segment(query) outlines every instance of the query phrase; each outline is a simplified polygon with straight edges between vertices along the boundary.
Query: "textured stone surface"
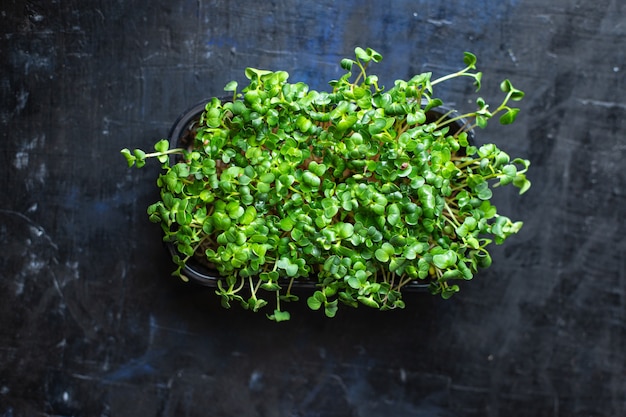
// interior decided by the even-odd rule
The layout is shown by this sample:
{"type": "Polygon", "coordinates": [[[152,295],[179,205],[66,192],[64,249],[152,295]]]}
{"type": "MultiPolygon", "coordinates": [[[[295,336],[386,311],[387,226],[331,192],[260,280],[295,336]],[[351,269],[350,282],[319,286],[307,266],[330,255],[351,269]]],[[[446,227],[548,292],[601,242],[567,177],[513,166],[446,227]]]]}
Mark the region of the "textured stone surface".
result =
{"type": "MultiPolygon", "coordinates": [[[[374,0],[326,1],[56,1],[4,1],[0,7],[0,170],[4,190],[0,203],[0,416],[502,416],[626,416],[626,267],[624,173],[626,6],[622,0],[584,0],[392,1],[390,8],[374,0]],[[505,76],[527,92],[515,130],[491,126],[478,140],[494,141],[511,153],[532,159],[532,190],[521,198],[507,192],[497,194],[499,210],[526,222],[522,232],[494,252],[494,265],[448,302],[422,295],[409,297],[405,311],[344,310],[332,321],[302,307],[292,307],[292,322],[278,325],[240,310],[223,310],[211,291],[183,285],[169,276],[172,267],[159,240],[159,229],[147,220],[144,208],[158,197],[153,181],[158,167],[129,171],[118,152],[121,147],[147,147],[165,135],[179,113],[202,98],[221,94],[225,82],[242,79],[245,66],[284,69],[317,89],[341,72],[337,62],[357,45],[373,47],[385,56],[378,68],[384,85],[424,70],[439,73],[459,67],[464,50],[474,51],[485,74],[483,96],[493,97],[505,76]]],[[[470,86],[456,81],[440,94],[461,106],[473,97],[470,86]]]]}

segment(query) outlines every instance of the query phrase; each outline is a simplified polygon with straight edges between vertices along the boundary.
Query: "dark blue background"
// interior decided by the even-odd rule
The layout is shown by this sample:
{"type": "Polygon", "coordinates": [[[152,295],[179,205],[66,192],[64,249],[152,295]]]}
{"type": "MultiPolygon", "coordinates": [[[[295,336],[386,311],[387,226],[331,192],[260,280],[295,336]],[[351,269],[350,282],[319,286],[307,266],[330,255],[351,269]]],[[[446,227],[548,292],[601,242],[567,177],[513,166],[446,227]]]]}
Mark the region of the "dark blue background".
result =
{"type": "MultiPolygon", "coordinates": [[[[3,190],[0,206],[0,416],[34,416],[617,416],[626,415],[626,248],[624,240],[624,197],[626,3],[620,0],[351,1],[131,1],[2,1],[0,8],[0,170],[3,190]],[[341,73],[338,62],[357,46],[376,48],[385,58],[376,68],[384,85],[426,70],[440,75],[461,67],[463,51],[474,51],[485,74],[482,95],[495,101],[500,80],[507,77],[528,93],[514,128],[494,126],[478,133],[478,142],[493,141],[511,154],[531,159],[533,188],[521,198],[508,189],[496,194],[499,211],[526,222],[522,232],[494,251],[494,264],[449,301],[422,295],[408,296],[406,311],[341,310],[333,321],[300,306],[291,307],[292,321],[280,324],[238,309],[223,310],[210,290],[184,285],[169,275],[173,267],[160,243],[159,227],[148,222],[144,209],[158,197],[154,181],[158,164],[130,171],[118,151],[124,147],[151,147],[184,109],[201,99],[220,94],[228,80],[244,81],[245,66],[282,70],[320,90],[341,73]]],[[[461,108],[474,98],[470,83],[454,80],[439,95],[461,108]]]]}

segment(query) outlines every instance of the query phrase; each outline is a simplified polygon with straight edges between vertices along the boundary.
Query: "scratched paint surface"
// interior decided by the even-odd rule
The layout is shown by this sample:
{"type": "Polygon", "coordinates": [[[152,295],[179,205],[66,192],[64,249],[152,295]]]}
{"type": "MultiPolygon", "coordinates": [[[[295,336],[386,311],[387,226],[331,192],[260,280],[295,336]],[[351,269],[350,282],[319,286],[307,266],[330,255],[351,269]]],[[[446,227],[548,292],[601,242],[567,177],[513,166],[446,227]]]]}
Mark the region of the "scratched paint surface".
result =
{"type": "MultiPolygon", "coordinates": [[[[626,4],[619,0],[393,1],[388,8],[376,1],[150,1],[88,1],[74,2],[6,1],[0,8],[0,170],[4,190],[0,203],[0,416],[439,416],[626,416],[626,266],[624,174],[626,4]],[[479,140],[491,141],[532,160],[532,190],[522,198],[498,192],[498,209],[526,222],[522,232],[494,254],[494,265],[449,302],[422,296],[409,300],[407,309],[383,314],[363,309],[342,311],[332,322],[299,306],[292,309],[292,322],[278,325],[240,310],[224,311],[209,290],[186,286],[168,276],[172,267],[159,240],[159,228],[147,221],[144,208],[158,196],[153,182],[157,167],[128,171],[118,152],[121,147],[146,147],[165,134],[179,113],[202,98],[219,94],[228,80],[242,81],[245,66],[281,69],[319,89],[341,72],[337,62],[357,45],[374,47],[386,57],[379,67],[383,85],[422,71],[445,72],[460,66],[463,50],[475,52],[486,77],[481,95],[494,96],[499,80],[508,76],[527,93],[515,131],[495,126],[479,134],[479,140]]],[[[461,107],[473,98],[471,88],[459,82],[441,93],[461,107]]]]}

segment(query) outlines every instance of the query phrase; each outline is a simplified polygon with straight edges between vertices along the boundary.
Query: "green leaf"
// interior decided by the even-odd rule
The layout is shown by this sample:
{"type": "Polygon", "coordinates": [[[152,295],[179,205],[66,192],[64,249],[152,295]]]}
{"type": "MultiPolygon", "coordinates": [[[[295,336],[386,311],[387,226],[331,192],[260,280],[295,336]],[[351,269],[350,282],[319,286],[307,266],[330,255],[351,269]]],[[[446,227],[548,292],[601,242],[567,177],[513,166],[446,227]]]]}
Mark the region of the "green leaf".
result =
{"type": "Polygon", "coordinates": [[[145,160],[146,156],[145,152],[139,149],[135,149],[134,148],[133,153],[136,159],[141,160],[145,160]]]}
{"type": "Polygon", "coordinates": [[[513,90],[513,88],[512,84],[509,79],[506,79],[501,82],[500,87],[501,91],[507,93],[513,90]]]}
{"type": "Polygon", "coordinates": [[[483,201],[479,206],[480,211],[482,211],[485,219],[490,219],[494,216],[496,215],[497,211],[496,206],[492,205],[489,201],[483,201]]]}
{"type": "Polygon", "coordinates": [[[341,120],[337,123],[336,127],[339,132],[344,132],[346,131],[354,125],[358,120],[357,116],[355,115],[348,115],[346,116],[342,116],[341,120]]]}
{"type": "Polygon", "coordinates": [[[181,178],[185,178],[189,176],[190,172],[189,166],[187,164],[183,163],[178,163],[172,167],[172,171],[176,173],[177,176],[181,178]]]}
{"type": "Polygon", "coordinates": [[[384,263],[389,262],[390,258],[395,254],[395,249],[390,243],[386,242],[384,242],[382,246],[376,250],[374,254],[377,260],[384,263]]]}
{"type": "Polygon", "coordinates": [[[441,295],[443,299],[448,299],[454,295],[455,293],[459,292],[460,289],[458,285],[454,285],[443,289],[441,295]]]}
{"type": "Polygon", "coordinates": [[[280,285],[279,285],[275,282],[272,281],[268,282],[262,283],[260,287],[265,290],[268,291],[277,291],[281,289],[280,285]]]}
{"type": "Polygon", "coordinates": [[[370,48],[367,48],[366,52],[367,52],[374,62],[380,62],[382,59],[382,55],[374,50],[370,48]]]}
{"type": "Polygon", "coordinates": [[[356,57],[364,62],[368,62],[371,60],[371,56],[369,55],[367,51],[360,47],[356,47],[355,49],[355,53],[356,57]]]}
{"type": "Polygon", "coordinates": [[[286,295],[282,295],[279,297],[281,301],[290,302],[298,301],[299,299],[299,297],[293,294],[284,294],[286,295]]]}
{"type": "Polygon", "coordinates": [[[457,265],[462,274],[464,279],[466,280],[470,280],[473,278],[473,274],[470,268],[461,260],[460,260],[457,265]]]}
{"type": "Polygon", "coordinates": [[[278,322],[286,321],[290,320],[290,313],[286,311],[282,311],[278,309],[275,309],[273,315],[267,317],[271,320],[278,322]]]}
{"type": "Polygon", "coordinates": [[[287,258],[283,257],[278,260],[277,265],[278,268],[284,269],[289,277],[293,277],[297,275],[298,271],[298,265],[293,263],[287,258]]]}
{"type": "Polygon", "coordinates": [[[240,206],[238,201],[230,201],[226,206],[226,210],[228,214],[231,219],[236,220],[240,218],[244,215],[245,211],[245,209],[241,206],[240,206]]]}
{"type": "Polygon", "coordinates": [[[457,261],[457,254],[453,250],[449,250],[441,254],[437,254],[433,256],[433,263],[437,268],[441,269],[445,269],[455,265],[457,261]]]}
{"type": "Polygon", "coordinates": [[[245,76],[249,79],[251,80],[257,78],[255,79],[260,79],[262,75],[270,74],[272,72],[268,70],[263,70],[250,67],[249,67],[245,69],[245,76]]]}
{"type": "Polygon", "coordinates": [[[481,85],[482,73],[480,72],[478,72],[474,74],[474,85],[476,89],[475,91],[477,92],[481,89],[481,85]]]}
{"type": "Polygon", "coordinates": [[[368,130],[371,135],[375,135],[375,134],[379,133],[385,129],[387,125],[387,119],[383,118],[376,118],[373,122],[373,123],[368,126],[368,130]]]}
{"type": "Polygon", "coordinates": [[[382,249],[380,248],[375,251],[375,255],[376,259],[380,261],[385,263],[389,261],[390,258],[388,253],[382,249]]]}
{"type": "Polygon", "coordinates": [[[522,100],[525,95],[525,94],[523,91],[515,89],[511,94],[511,99],[514,101],[518,101],[522,100]]]}
{"type": "Polygon", "coordinates": [[[335,300],[334,301],[325,303],[325,315],[330,318],[336,317],[335,316],[338,309],[338,302],[339,301],[335,300]]]}
{"type": "Polygon", "coordinates": [[[286,218],[281,219],[279,223],[281,230],[286,231],[291,231],[295,225],[295,221],[289,217],[284,217],[286,218]]]}
{"type": "Polygon", "coordinates": [[[154,147],[157,152],[164,152],[168,151],[169,147],[169,143],[168,140],[164,139],[162,139],[155,144],[154,147]]]}
{"type": "Polygon", "coordinates": [[[347,282],[350,287],[355,289],[359,289],[360,288],[362,284],[360,280],[355,276],[350,276],[347,282]]]}
{"type": "Polygon", "coordinates": [[[478,240],[475,237],[471,236],[466,241],[467,245],[472,248],[475,249],[479,249],[480,245],[478,240]]]}
{"type": "Polygon", "coordinates": [[[179,179],[176,173],[172,170],[170,170],[164,175],[163,175],[159,178],[166,186],[170,191],[175,192],[179,192],[182,187],[179,181],[179,179]]]}
{"type": "Polygon", "coordinates": [[[252,252],[256,255],[261,258],[265,256],[267,249],[265,245],[257,243],[252,243],[251,246],[252,252]]]}
{"type": "Polygon", "coordinates": [[[335,228],[337,232],[338,237],[341,239],[347,239],[351,237],[354,233],[354,226],[350,223],[340,222],[335,225],[335,228]]]}
{"type": "Polygon", "coordinates": [[[411,260],[416,259],[418,254],[419,255],[420,255],[425,252],[428,248],[428,243],[424,242],[420,242],[413,244],[405,248],[404,255],[405,258],[411,260]]]}
{"type": "Polygon", "coordinates": [[[509,94],[512,100],[516,101],[520,101],[524,96],[524,92],[514,87],[509,79],[506,79],[501,82],[500,87],[501,91],[502,91],[509,94]]]}
{"type": "Polygon", "coordinates": [[[467,229],[468,231],[472,231],[475,230],[478,224],[478,221],[473,217],[467,217],[466,219],[465,217],[463,224],[467,229]]]}
{"type": "Polygon", "coordinates": [[[518,113],[519,113],[520,109],[518,108],[511,108],[507,110],[507,112],[502,115],[499,120],[501,124],[506,125],[512,124],[516,119],[518,113]]]}
{"type": "Polygon", "coordinates": [[[246,185],[250,184],[251,180],[252,180],[248,175],[244,174],[241,174],[237,179],[240,185],[246,185]]]}
{"type": "Polygon", "coordinates": [[[406,121],[408,125],[421,124],[423,124],[426,120],[426,116],[425,112],[421,110],[417,110],[416,112],[407,114],[407,118],[406,121]]]}
{"type": "Polygon", "coordinates": [[[339,211],[339,207],[338,203],[335,199],[329,198],[324,198],[322,201],[322,205],[324,217],[328,219],[332,219],[339,211]]]}
{"type": "Polygon", "coordinates": [[[310,171],[305,171],[302,175],[303,184],[304,183],[312,187],[317,188],[321,184],[321,180],[320,179],[317,175],[310,171]]]}
{"type": "MultiPolygon", "coordinates": [[[[255,312],[258,312],[263,306],[267,305],[267,301],[260,299],[255,298],[251,298],[247,300],[247,308],[255,312]]],[[[245,305],[244,308],[246,308],[245,305]]]]}
{"type": "Polygon", "coordinates": [[[264,183],[269,184],[273,183],[275,179],[275,175],[274,174],[270,172],[266,172],[259,177],[259,180],[264,183]]]}
{"type": "Polygon", "coordinates": [[[224,91],[234,92],[237,90],[238,84],[236,81],[231,81],[227,83],[224,88],[224,91]]]}
{"type": "Polygon", "coordinates": [[[464,60],[465,65],[474,70],[477,60],[476,56],[472,53],[468,52],[464,52],[464,57],[463,62],[464,60]]]}
{"type": "Polygon", "coordinates": [[[514,186],[520,189],[519,194],[522,194],[526,192],[531,187],[531,183],[528,179],[527,181],[525,174],[520,174],[515,177],[515,178],[513,182],[514,186]]]}
{"type": "Polygon", "coordinates": [[[488,118],[482,115],[476,115],[476,125],[481,128],[485,128],[487,126],[488,122],[488,118]]]}
{"type": "Polygon", "coordinates": [[[475,256],[476,265],[482,268],[488,268],[492,263],[492,259],[489,253],[485,252],[477,252],[475,256]]]}
{"type": "Polygon", "coordinates": [[[418,189],[418,196],[422,206],[423,212],[426,217],[431,218],[434,216],[434,210],[436,207],[436,201],[433,186],[426,184],[419,188],[418,189]]]}
{"type": "Polygon", "coordinates": [[[240,224],[247,225],[251,223],[256,219],[257,215],[257,211],[255,207],[253,206],[247,206],[243,215],[239,220],[240,224]]]}
{"type": "Polygon", "coordinates": [[[326,301],[326,297],[323,292],[318,290],[311,296],[307,298],[307,304],[311,310],[319,310],[321,307],[326,301]]]}
{"type": "Polygon", "coordinates": [[[310,171],[318,176],[323,176],[326,171],[327,167],[326,165],[322,163],[322,164],[316,162],[316,161],[312,161],[309,163],[308,170],[310,171]]]}
{"type": "Polygon", "coordinates": [[[337,290],[335,286],[328,286],[323,288],[323,292],[326,297],[330,297],[336,294],[337,290]]]}
{"type": "Polygon", "coordinates": [[[302,115],[300,115],[296,120],[295,125],[299,128],[301,132],[305,133],[309,131],[313,124],[306,116],[302,115]]]}
{"type": "Polygon", "coordinates": [[[206,122],[209,127],[216,128],[220,126],[221,124],[221,113],[220,109],[215,108],[211,108],[207,110],[206,117],[206,122]]]}
{"type": "Polygon", "coordinates": [[[451,269],[447,271],[442,275],[441,280],[459,279],[463,276],[461,271],[457,269],[451,269]]]}
{"type": "Polygon", "coordinates": [[[468,233],[468,229],[466,225],[462,224],[462,225],[456,228],[455,231],[456,235],[461,238],[464,238],[468,233]]]}
{"type": "Polygon", "coordinates": [[[340,63],[341,67],[342,68],[347,71],[350,71],[355,63],[355,61],[351,59],[343,58],[340,63]]]}
{"type": "Polygon", "coordinates": [[[211,217],[214,225],[217,230],[226,230],[230,227],[231,223],[231,219],[226,213],[217,211],[213,213],[211,217]]]}
{"type": "Polygon", "coordinates": [[[132,155],[130,150],[126,148],[125,148],[120,151],[121,153],[125,158],[127,162],[128,166],[128,167],[132,167],[135,163],[136,159],[135,156],[132,155]]]}
{"type": "Polygon", "coordinates": [[[372,308],[376,308],[376,309],[380,308],[379,304],[374,300],[372,295],[371,295],[367,297],[365,296],[358,296],[357,299],[358,301],[367,306],[372,308]]]}
{"type": "Polygon", "coordinates": [[[477,197],[482,200],[490,200],[493,194],[490,188],[489,189],[489,184],[485,181],[482,182],[476,185],[475,190],[477,197]]]}
{"type": "Polygon", "coordinates": [[[390,204],[387,208],[387,221],[393,226],[398,226],[402,223],[400,207],[397,204],[393,203],[394,204],[390,204]]]}

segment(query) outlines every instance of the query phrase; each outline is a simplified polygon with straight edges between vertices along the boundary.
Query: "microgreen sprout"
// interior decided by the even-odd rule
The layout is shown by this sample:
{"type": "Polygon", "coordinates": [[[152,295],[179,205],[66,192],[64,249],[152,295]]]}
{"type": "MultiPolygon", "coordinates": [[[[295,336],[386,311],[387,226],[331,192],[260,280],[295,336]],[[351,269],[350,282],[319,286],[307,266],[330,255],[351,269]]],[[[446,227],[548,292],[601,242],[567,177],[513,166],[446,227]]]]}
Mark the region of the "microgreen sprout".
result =
{"type": "Polygon", "coordinates": [[[499,213],[491,201],[494,187],[512,185],[524,193],[531,187],[526,175],[530,161],[511,157],[492,143],[477,147],[469,140],[474,128],[484,128],[496,114],[503,125],[513,124],[519,111],[508,103],[521,100],[524,94],[505,79],[500,86],[505,98],[492,112],[484,98],[477,98],[475,111],[460,113],[439,110],[444,102],[433,94],[437,85],[453,78],[470,77],[479,90],[483,73],[476,72],[476,56],[465,52],[463,69],[431,81],[432,73],[419,74],[408,80],[399,80],[387,91],[368,67],[383,57],[372,49],[355,48],[355,59],[341,59],[344,76],[330,82],[330,92],[316,91],[303,82],[290,83],[286,72],[249,68],[244,71],[249,83],[242,89],[233,80],[224,89],[232,94],[228,100],[209,99],[193,131],[193,142],[187,146],[161,139],[152,152],[121,150],[129,166],[143,167],[148,158],[156,158],[163,168],[156,181],[162,198],[148,207],[149,218],[162,226],[165,241],[176,246],[174,274],[185,279],[185,268],[190,259],[203,260],[220,274],[215,288],[225,308],[235,303],[253,311],[262,311],[270,304],[275,308],[267,317],[278,322],[291,318],[283,305],[298,298],[291,290],[299,282],[313,282],[316,287],[306,301],[308,306],[334,318],[340,305],[366,306],[384,310],[404,307],[403,290],[414,282],[427,284],[431,292],[447,299],[460,290],[458,283],[472,279],[480,268],[489,267],[492,261],[488,248],[491,243],[501,244],[523,225],[499,213]]]}

